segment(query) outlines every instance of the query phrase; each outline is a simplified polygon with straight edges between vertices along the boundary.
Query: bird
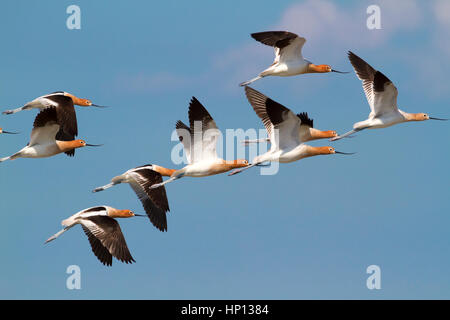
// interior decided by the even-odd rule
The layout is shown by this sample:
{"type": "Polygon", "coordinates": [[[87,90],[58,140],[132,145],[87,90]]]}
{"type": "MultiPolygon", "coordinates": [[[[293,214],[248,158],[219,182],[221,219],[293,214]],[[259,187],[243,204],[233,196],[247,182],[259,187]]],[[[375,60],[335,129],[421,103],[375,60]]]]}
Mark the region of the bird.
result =
{"type": "Polygon", "coordinates": [[[56,108],[57,114],[57,122],[61,127],[61,134],[64,134],[66,139],[72,139],[78,135],[78,129],[76,113],[74,105],[82,106],[86,107],[91,106],[101,108],[105,108],[107,107],[94,104],[88,99],[79,98],[69,93],[62,91],[57,91],[52,93],[39,97],[27,103],[22,107],[15,109],[4,111],[3,114],[13,114],[23,110],[38,109],[43,110],[51,107],[56,108]]]}
{"type": "MultiPolygon", "coordinates": [[[[264,95],[258,91],[246,85],[245,89],[245,93],[248,100],[253,108],[255,112],[262,121],[265,127],[269,138],[271,133],[273,126],[267,114],[266,107],[266,102],[268,98],[264,95]]],[[[304,142],[314,140],[334,137],[338,136],[337,132],[333,130],[322,131],[314,128],[313,125],[313,119],[309,119],[307,112],[303,112],[296,115],[300,118],[301,124],[299,128],[300,140],[304,142]]],[[[265,139],[251,140],[244,140],[243,143],[246,144],[258,142],[270,142],[270,138],[265,139]]]]}
{"type": "Polygon", "coordinates": [[[97,145],[88,144],[83,140],[72,140],[71,136],[67,140],[67,135],[61,131],[60,126],[57,122],[57,109],[53,107],[44,109],[36,116],[31,134],[30,141],[24,148],[12,155],[7,157],[1,158],[0,162],[8,160],[13,160],[17,158],[42,158],[49,157],[63,152],[72,157],[75,149],[87,146],[97,147],[101,145],[97,145]]]}
{"type": "Polygon", "coordinates": [[[166,191],[164,187],[153,189],[150,188],[151,185],[162,182],[162,176],[171,176],[171,174],[177,170],[173,169],[169,169],[153,164],[146,164],[148,165],[141,166],[128,170],[122,174],[111,179],[111,183],[94,189],[93,192],[99,192],[121,183],[128,183],[136,194],[141,202],[152,224],[162,232],[167,231],[167,221],[166,214],[169,210],[170,212],[166,191]]]}
{"type": "Polygon", "coordinates": [[[338,140],[351,135],[362,130],[367,129],[385,128],[399,123],[415,121],[436,120],[444,121],[449,119],[436,118],[432,117],[425,113],[408,113],[399,109],[397,103],[398,90],[391,80],[385,76],[382,72],[376,70],[365,61],[349,50],[348,56],[357,76],[362,82],[362,86],[367,100],[371,110],[367,120],[361,121],[354,124],[352,130],[344,134],[330,139],[332,141],[338,140]]]}
{"type": "Polygon", "coordinates": [[[303,58],[302,53],[302,48],[306,41],[306,39],[294,33],[286,31],[266,31],[264,32],[252,33],[251,37],[260,42],[266,45],[274,47],[275,53],[275,58],[273,63],[256,77],[248,81],[240,83],[240,86],[245,86],[255,81],[267,76],[284,76],[282,77],[293,76],[308,73],[327,73],[331,72],[342,73],[349,73],[347,72],[338,71],[327,65],[317,65],[303,58]]]}
{"type": "Polygon", "coordinates": [[[45,244],[56,239],[63,233],[78,224],[80,224],[88,239],[93,252],[100,262],[107,266],[112,266],[112,256],[126,264],[136,262],[130,253],[119,224],[114,218],[128,218],[136,216],[146,216],[144,215],[136,214],[130,210],[121,210],[106,206],[98,206],[82,210],[66,219],[61,223],[64,228],[46,240],[45,244]]]}
{"type": "Polygon", "coordinates": [[[4,133],[5,134],[19,134],[17,132],[13,132],[2,130],[4,129],[0,127],[0,134],[4,133]]]}
{"type": "Polygon", "coordinates": [[[13,114],[19,112],[23,110],[36,109],[44,109],[50,107],[58,107],[60,106],[65,107],[69,106],[68,100],[71,100],[72,104],[72,109],[74,104],[75,105],[87,107],[91,106],[101,108],[106,108],[106,106],[96,105],[98,104],[93,104],[91,100],[87,99],[79,98],[72,94],[67,92],[61,91],[57,91],[41,96],[27,103],[23,106],[15,109],[7,110],[1,113],[8,115],[8,114],[13,114]]]}
{"type": "Polygon", "coordinates": [[[240,159],[228,161],[219,158],[216,151],[218,137],[220,133],[214,120],[206,109],[199,101],[196,97],[192,97],[189,107],[189,127],[181,121],[176,121],[176,130],[183,147],[188,163],[184,168],[175,171],[171,174],[170,178],[160,183],[153,184],[150,188],[157,188],[185,176],[196,177],[202,177],[214,175],[226,172],[232,169],[246,167],[249,162],[245,159],[240,159]]]}
{"type": "MultiPolygon", "coordinates": [[[[320,155],[337,154],[342,154],[349,155],[354,153],[346,153],[337,151],[331,146],[315,147],[304,144],[305,141],[312,140],[311,134],[312,120],[308,118],[303,114],[296,115],[289,109],[259,92],[249,87],[245,88],[247,98],[255,111],[262,121],[266,128],[270,140],[271,146],[269,151],[254,158],[251,164],[243,168],[234,170],[228,175],[235,175],[254,166],[260,165],[265,162],[271,162],[290,163],[308,157],[320,155]]],[[[335,131],[327,134],[330,135],[335,135],[335,131]]],[[[317,137],[314,139],[319,139],[323,137],[317,137]]]]}

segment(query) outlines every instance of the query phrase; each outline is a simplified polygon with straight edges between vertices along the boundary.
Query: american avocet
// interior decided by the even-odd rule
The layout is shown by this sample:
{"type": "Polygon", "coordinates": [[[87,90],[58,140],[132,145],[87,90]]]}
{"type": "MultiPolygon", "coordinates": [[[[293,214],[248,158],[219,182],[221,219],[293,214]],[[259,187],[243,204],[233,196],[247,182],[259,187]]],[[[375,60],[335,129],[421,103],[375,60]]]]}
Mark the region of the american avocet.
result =
{"type": "Polygon", "coordinates": [[[3,130],[3,128],[0,128],[0,134],[4,133],[5,134],[19,134],[16,132],[12,132],[3,130]]]}
{"type": "Polygon", "coordinates": [[[398,91],[394,84],[382,73],[376,70],[361,58],[349,50],[348,56],[357,76],[362,82],[363,89],[370,107],[371,111],[367,120],[358,122],[353,125],[354,129],[340,136],[331,139],[331,141],[337,140],[348,136],[356,132],[366,129],[385,128],[400,123],[413,121],[436,120],[447,120],[449,119],[434,118],[424,113],[408,113],[398,109],[397,102],[398,91]]]}
{"type": "MultiPolygon", "coordinates": [[[[66,109],[74,105],[82,106],[86,107],[90,106],[102,108],[106,107],[94,104],[88,99],[79,98],[69,93],[62,91],[57,91],[55,92],[41,96],[27,103],[23,106],[15,109],[9,110],[4,111],[3,114],[13,114],[23,110],[34,109],[44,109],[50,107],[62,107],[66,109]],[[68,102],[70,99],[71,103],[68,102]]],[[[64,114],[60,115],[66,117],[71,116],[68,114],[64,114]]]]}
{"type": "Polygon", "coordinates": [[[113,256],[119,260],[128,264],[135,262],[130,253],[118,222],[113,218],[128,218],[136,216],[146,216],[137,214],[129,210],[121,210],[106,206],[99,206],[85,209],[62,221],[64,228],[46,240],[45,244],[56,239],[60,235],[79,223],[87,236],[93,252],[96,256],[104,265],[111,266],[113,256]]]}
{"type": "Polygon", "coordinates": [[[203,105],[194,97],[193,97],[190,103],[189,110],[189,118],[190,128],[179,120],[176,124],[176,128],[179,138],[183,145],[184,150],[189,164],[183,168],[172,173],[170,178],[163,182],[151,185],[151,188],[157,188],[175,180],[185,176],[196,177],[203,177],[223,173],[233,169],[245,167],[248,165],[248,161],[244,159],[240,159],[229,161],[224,160],[218,157],[216,150],[219,133],[215,122],[203,105]]]}
{"type": "Polygon", "coordinates": [[[316,65],[303,58],[302,53],[302,48],[306,41],[306,39],[290,32],[284,31],[269,31],[250,34],[254,39],[266,45],[274,47],[275,51],[275,59],[271,66],[264,70],[256,77],[248,81],[241,83],[240,86],[245,86],[266,76],[291,76],[309,73],[326,73],[330,72],[345,73],[349,73],[335,70],[328,65],[316,65]]]}
{"type": "Polygon", "coordinates": [[[332,147],[328,146],[320,147],[315,147],[304,144],[305,138],[309,138],[311,125],[310,120],[306,120],[304,116],[294,114],[291,110],[278,103],[259,92],[249,87],[245,87],[246,94],[250,103],[262,121],[265,126],[269,136],[271,147],[269,151],[261,155],[256,156],[250,165],[233,171],[228,175],[234,175],[254,166],[259,165],[265,162],[271,162],[276,161],[282,163],[286,163],[293,162],[308,157],[320,155],[337,154],[352,154],[337,151],[332,147]]]}
{"type": "MultiPolygon", "coordinates": [[[[314,128],[313,125],[313,119],[309,118],[307,113],[303,112],[296,115],[299,117],[301,124],[299,127],[299,139],[303,142],[320,139],[335,137],[339,135],[333,130],[322,131],[314,128]]],[[[246,86],[245,91],[247,98],[253,108],[255,112],[262,121],[266,129],[269,138],[271,135],[273,126],[268,116],[266,109],[266,102],[268,98],[264,95],[256,90],[250,87],[246,86]]],[[[270,142],[270,138],[254,140],[244,140],[243,143],[246,144],[256,142],[270,142]]]]}
{"type": "Polygon", "coordinates": [[[0,163],[7,160],[13,160],[17,158],[42,158],[49,157],[63,152],[72,157],[74,153],[74,149],[89,146],[100,146],[88,144],[83,140],[71,140],[74,138],[68,137],[65,133],[60,130],[60,126],[57,122],[57,112],[55,108],[48,108],[43,110],[36,116],[31,134],[30,141],[27,146],[11,156],[0,159],[0,163]]]}
{"type": "Polygon", "coordinates": [[[166,212],[170,211],[165,188],[151,189],[150,186],[154,184],[163,182],[162,176],[169,176],[177,170],[164,168],[157,165],[150,164],[131,169],[120,175],[112,178],[111,183],[93,190],[93,192],[99,192],[121,183],[128,183],[139,198],[152,224],[161,231],[167,231],[167,223],[166,212]]]}

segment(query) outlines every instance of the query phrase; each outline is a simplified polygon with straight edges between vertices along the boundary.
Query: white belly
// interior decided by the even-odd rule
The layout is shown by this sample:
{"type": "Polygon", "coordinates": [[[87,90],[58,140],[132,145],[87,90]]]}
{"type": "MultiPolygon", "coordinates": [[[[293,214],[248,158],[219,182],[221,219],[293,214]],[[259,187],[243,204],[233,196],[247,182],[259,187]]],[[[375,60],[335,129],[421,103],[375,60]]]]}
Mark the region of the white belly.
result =
{"type": "Polygon", "coordinates": [[[52,156],[61,152],[57,146],[56,144],[49,144],[47,145],[35,145],[30,147],[28,146],[23,149],[19,152],[17,157],[28,158],[43,158],[52,156]]]}

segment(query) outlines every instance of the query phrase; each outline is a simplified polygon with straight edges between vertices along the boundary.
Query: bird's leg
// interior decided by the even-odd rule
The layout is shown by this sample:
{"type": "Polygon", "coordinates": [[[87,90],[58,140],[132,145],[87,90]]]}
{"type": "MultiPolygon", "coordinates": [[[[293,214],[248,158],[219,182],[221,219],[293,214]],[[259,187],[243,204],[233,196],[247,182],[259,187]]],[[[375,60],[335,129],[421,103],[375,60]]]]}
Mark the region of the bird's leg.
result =
{"type": "Polygon", "coordinates": [[[233,170],[232,172],[227,175],[230,176],[231,176],[239,173],[250,168],[255,166],[259,166],[261,164],[259,163],[253,163],[255,164],[251,164],[246,167],[238,169],[233,170]]]}
{"type": "Polygon", "coordinates": [[[56,239],[58,237],[63,233],[71,228],[72,227],[65,227],[65,228],[61,230],[46,240],[44,244],[45,244],[56,239]]]}
{"type": "Polygon", "coordinates": [[[115,185],[121,183],[119,182],[112,182],[108,184],[100,187],[95,188],[92,192],[97,192],[102,191],[109,188],[114,186],[115,185]]]}
{"type": "Polygon", "coordinates": [[[242,143],[244,145],[248,145],[252,143],[259,143],[266,142],[270,142],[270,139],[268,138],[263,138],[265,139],[248,140],[243,140],[242,143]]]}
{"type": "Polygon", "coordinates": [[[344,134],[330,139],[330,141],[334,141],[339,140],[343,138],[351,136],[351,135],[364,129],[366,128],[361,128],[363,129],[354,129],[344,134]]]}
{"type": "Polygon", "coordinates": [[[182,174],[175,176],[171,177],[163,182],[162,183],[154,184],[150,186],[150,189],[154,189],[165,185],[166,184],[178,179],[184,176],[184,174],[182,174]]]}

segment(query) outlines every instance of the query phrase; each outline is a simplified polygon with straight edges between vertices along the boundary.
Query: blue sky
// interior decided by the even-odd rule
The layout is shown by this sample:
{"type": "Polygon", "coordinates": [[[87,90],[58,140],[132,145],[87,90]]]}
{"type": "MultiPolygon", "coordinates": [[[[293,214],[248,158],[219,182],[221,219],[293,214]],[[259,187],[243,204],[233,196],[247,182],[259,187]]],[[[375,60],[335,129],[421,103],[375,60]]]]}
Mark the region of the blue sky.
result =
{"type": "MultiPolygon", "coordinates": [[[[272,62],[273,50],[256,42],[248,34],[271,29],[285,29],[307,37],[303,55],[317,64],[327,63],[342,71],[353,71],[345,55],[350,49],[388,76],[399,89],[398,106],[408,112],[425,112],[437,117],[449,117],[448,94],[450,10],[448,1],[348,1],[345,5],[330,1],[244,1],[237,3],[204,1],[151,3],[147,1],[118,2],[98,1],[10,1],[0,4],[0,32],[2,40],[0,88],[1,110],[19,106],[38,96],[61,89],[112,108],[106,109],[78,109],[79,137],[91,143],[105,143],[104,147],[78,150],[75,159],[60,155],[46,159],[21,159],[0,164],[1,251],[0,298],[195,299],[305,299],[383,299],[450,298],[449,183],[449,123],[434,121],[400,125],[386,129],[361,132],[357,137],[330,143],[339,150],[358,153],[353,156],[316,157],[281,166],[278,175],[261,177],[255,169],[234,177],[222,175],[200,179],[186,178],[166,186],[171,209],[167,233],[158,232],[147,220],[136,218],[119,221],[136,264],[126,265],[115,260],[111,268],[104,267],[94,256],[80,227],[76,227],[45,247],[43,241],[60,229],[60,221],[86,207],[104,205],[144,212],[131,189],[125,184],[94,195],[89,191],[130,168],[150,162],[171,168],[170,152],[176,143],[170,139],[176,120],[186,121],[189,98],[195,95],[209,110],[220,128],[263,128],[237,83],[250,79],[272,62]],[[81,267],[82,290],[66,290],[66,267],[74,264],[81,267]],[[366,267],[379,264],[382,274],[382,290],[366,289],[366,267]],[[366,8],[371,4],[380,4],[382,30],[366,29],[366,8]],[[81,7],[81,30],[66,29],[66,8],[73,3],[81,7]]],[[[333,74],[261,79],[253,87],[297,112],[307,111],[319,129],[333,129],[343,133],[368,115],[369,109],[359,81],[353,73],[347,75],[333,74]]],[[[0,126],[21,135],[0,135],[0,158],[14,153],[27,143],[36,111],[28,111],[0,118],[0,126]]],[[[311,145],[330,145],[329,141],[316,141],[311,145]]]]}

